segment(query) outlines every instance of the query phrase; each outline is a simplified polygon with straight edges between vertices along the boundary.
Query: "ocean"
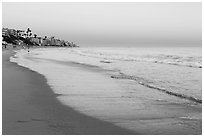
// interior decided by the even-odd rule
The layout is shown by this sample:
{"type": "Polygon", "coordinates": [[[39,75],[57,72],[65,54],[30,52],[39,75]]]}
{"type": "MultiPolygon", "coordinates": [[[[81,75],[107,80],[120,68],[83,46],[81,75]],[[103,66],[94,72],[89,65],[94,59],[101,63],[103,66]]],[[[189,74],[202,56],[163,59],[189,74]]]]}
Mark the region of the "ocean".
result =
{"type": "Polygon", "coordinates": [[[59,101],[84,114],[106,121],[113,123],[124,128],[141,132],[141,134],[199,134],[202,130],[202,52],[201,47],[115,47],[83,47],[81,48],[40,48],[32,49],[29,53],[23,49],[16,52],[15,56],[11,57],[10,61],[35,71],[45,76],[49,85],[58,96],[59,101]]]}

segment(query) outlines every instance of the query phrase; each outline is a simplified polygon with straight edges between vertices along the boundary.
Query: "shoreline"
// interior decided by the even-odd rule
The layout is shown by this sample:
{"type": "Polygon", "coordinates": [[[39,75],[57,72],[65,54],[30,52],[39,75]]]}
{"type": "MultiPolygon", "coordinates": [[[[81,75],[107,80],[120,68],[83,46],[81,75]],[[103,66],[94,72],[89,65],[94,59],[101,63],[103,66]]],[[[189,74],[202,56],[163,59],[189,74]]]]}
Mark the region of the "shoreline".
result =
{"type": "MultiPolygon", "coordinates": [[[[154,89],[150,89],[140,85],[135,85],[134,82],[124,80],[127,82],[124,86],[131,83],[131,87],[137,91],[132,94],[132,90],[129,91],[118,88],[117,84],[122,84],[123,80],[111,80],[110,75],[104,75],[104,73],[99,73],[98,69],[93,68],[89,64],[86,68],[79,63],[54,61],[48,59],[42,60],[31,56],[27,59],[31,59],[30,63],[34,63],[31,67],[30,67],[25,64],[26,67],[22,67],[26,60],[17,61],[13,58],[11,63],[16,66],[15,62],[22,63],[21,67],[25,73],[24,69],[34,74],[38,74],[44,78],[45,84],[42,84],[42,80],[40,84],[36,84],[37,86],[41,85],[43,89],[45,85],[49,87],[48,93],[52,93],[54,100],[57,100],[60,105],[56,108],[52,109],[48,115],[51,120],[46,118],[29,118],[32,120],[18,120],[19,123],[26,123],[33,122],[39,125],[40,127],[44,120],[44,124],[52,122],[53,118],[63,115],[57,113],[62,111],[58,108],[62,105],[71,109],[80,114],[103,122],[108,123],[120,128],[122,133],[114,132],[113,135],[130,134],[123,131],[127,129],[132,134],[166,134],[202,134],[202,116],[200,116],[201,109],[193,104],[191,105],[187,103],[165,102],[158,100],[158,98],[166,99],[168,100],[170,96],[159,92],[154,92],[154,98],[150,97],[150,100],[148,97],[152,95],[154,89]],[[132,98],[139,98],[132,102],[131,99],[128,99],[118,107],[121,102],[114,97],[120,95],[129,95],[130,91],[132,98]],[[120,94],[108,94],[104,100],[108,102],[103,105],[99,103],[104,101],[102,100],[106,95],[106,89],[113,91],[120,91],[120,94]],[[98,92],[98,99],[82,94],[85,90],[87,95],[94,95],[98,92]],[[53,84],[51,80],[56,78],[59,77],[61,81],[55,81],[58,82],[53,84]],[[35,64],[36,60],[41,69],[35,69],[35,64]],[[97,85],[97,87],[89,88],[88,84],[97,85]],[[50,77],[50,73],[55,74],[54,77],[50,77]],[[62,88],[56,89],[55,84],[62,88]],[[124,114],[125,117],[120,117],[120,114],[124,114]],[[148,98],[144,101],[142,98],[148,98]],[[59,66],[55,64],[59,62],[59,66]],[[113,97],[110,101],[108,101],[111,97],[113,97]],[[101,83],[106,86],[102,86],[101,83]],[[120,109],[121,105],[123,109],[120,109]],[[54,114],[59,114],[53,116],[54,114]]],[[[63,130],[60,134],[70,134],[70,132],[65,133],[68,127],[77,128],[82,128],[83,124],[79,123],[76,127],[71,124],[66,124],[61,118],[57,118],[57,124],[53,129],[57,128],[58,129],[49,134],[59,134],[59,131],[63,130]]],[[[79,134],[98,134],[102,135],[109,134],[106,129],[100,125],[103,131],[95,133],[81,133],[80,129],[70,129],[72,135],[79,134]],[[77,134],[74,130],[77,130],[77,134]]],[[[48,114],[43,111],[48,109],[42,106],[47,102],[47,95],[42,97],[43,94],[39,93],[41,100],[45,99],[37,109],[44,110],[37,113],[38,114],[48,114]]],[[[95,131],[96,126],[90,127],[86,123],[85,128],[91,128],[95,131]]],[[[50,125],[45,125],[42,129],[50,130],[50,125]]],[[[23,51],[22,57],[23,58],[27,56],[27,52],[23,51]]],[[[35,93],[35,97],[39,102],[38,98],[35,93]]],[[[31,96],[24,93],[26,97],[31,96]]],[[[33,106],[31,102],[29,106],[33,106]]],[[[70,119],[66,122],[70,123],[70,119]]],[[[177,97],[170,97],[173,99],[177,97]]],[[[70,58],[74,58],[71,55],[70,58]]],[[[25,86],[31,82],[28,82],[25,86]]],[[[45,104],[49,106],[51,104],[45,104]]],[[[67,119],[66,115],[64,119],[67,119]]],[[[113,129],[108,129],[109,131],[113,129]]]]}
{"type": "Polygon", "coordinates": [[[35,72],[23,67],[9,61],[9,57],[13,55],[15,51],[7,50],[3,50],[2,53],[2,135],[15,135],[19,134],[34,135],[49,135],[53,134],[58,135],[77,135],[81,134],[86,135],[132,135],[138,133],[125,129],[121,128],[111,123],[102,121],[92,117],[87,116],[66,106],[62,104],[57,100],[56,95],[49,86],[45,77],[35,72]]]}

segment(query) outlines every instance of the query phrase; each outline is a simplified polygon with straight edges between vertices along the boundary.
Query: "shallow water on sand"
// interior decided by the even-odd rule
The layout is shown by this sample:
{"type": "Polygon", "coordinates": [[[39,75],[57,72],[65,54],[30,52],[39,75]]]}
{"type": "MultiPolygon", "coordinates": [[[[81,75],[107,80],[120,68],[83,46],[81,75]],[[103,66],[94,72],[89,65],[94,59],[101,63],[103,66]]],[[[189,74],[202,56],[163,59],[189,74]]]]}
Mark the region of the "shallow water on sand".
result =
{"type": "MultiPolygon", "coordinates": [[[[202,106],[200,103],[189,99],[167,94],[161,90],[156,89],[158,88],[165,89],[165,90],[197,99],[201,101],[201,69],[198,67],[191,67],[184,65],[174,65],[166,63],[155,63],[151,61],[129,61],[106,55],[109,51],[109,55],[113,51],[105,49],[99,51],[106,52],[102,54],[97,53],[98,49],[93,49],[94,55],[90,53],[90,49],[63,49],[65,48],[55,49],[33,49],[30,54],[23,50],[17,52],[15,58],[11,58],[11,61],[15,62],[22,66],[26,67],[43,75],[47,78],[49,85],[53,88],[54,92],[61,95],[57,97],[63,104],[70,106],[82,113],[107,121],[114,123],[119,126],[140,132],[142,134],[201,134],[202,116],[201,117],[202,106]],[[156,88],[152,88],[145,85],[151,85],[156,88]],[[84,54],[85,50],[88,54],[84,54]],[[95,53],[99,54],[95,57],[95,53]],[[191,82],[191,86],[187,85],[191,82]],[[120,77],[125,75],[125,78],[120,77]],[[104,54],[107,56],[104,58],[104,54]]],[[[128,53],[120,51],[122,53],[128,53]]]]}

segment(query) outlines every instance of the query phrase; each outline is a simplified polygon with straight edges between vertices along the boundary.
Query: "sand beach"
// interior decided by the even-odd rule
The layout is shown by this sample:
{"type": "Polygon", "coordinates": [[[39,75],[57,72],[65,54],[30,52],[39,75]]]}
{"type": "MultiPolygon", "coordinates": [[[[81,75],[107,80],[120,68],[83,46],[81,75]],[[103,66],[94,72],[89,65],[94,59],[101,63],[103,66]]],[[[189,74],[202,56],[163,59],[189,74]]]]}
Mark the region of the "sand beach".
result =
{"type": "Polygon", "coordinates": [[[84,134],[88,135],[101,134],[117,135],[118,134],[138,134],[132,131],[118,127],[110,123],[99,120],[82,114],[60,103],[56,98],[58,95],[54,94],[51,88],[47,84],[46,79],[41,75],[26,68],[19,66],[14,63],[9,62],[9,57],[15,53],[11,50],[4,50],[2,53],[2,103],[2,135],[24,135],[22,134],[30,135],[57,135],[66,134],[70,135],[73,134],[77,135],[84,134]]]}
{"type": "MultiPolygon", "coordinates": [[[[3,50],[2,58],[3,90],[2,88],[3,108],[3,134],[7,134],[14,135],[18,134],[57,135],[76,135],[80,134],[87,135],[112,135],[151,134],[201,134],[202,116],[202,108],[201,104],[190,100],[168,95],[163,93],[158,90],[144,86],[141,82],[149,83],[143,79],[137,77],[132,80],[113,78],[117,71],[105,69],[103,67],[118,65],[120,61],[113,60],[103,61],[104,59],[78,55],[77,52],[85,50],[83,48],[74,50],[69,48],[32,48],[29,53],[25,49],[13,51],[12,49],[8,50],[3,50]]],[[[170,66],[155,64],[162,71],[164,67],[182,69],[180,66],[170,66]]],[[[154,65],[148,62],[133,63],[139,67],[154,65]]],[[[199,68],[186,68],[190,71],[200,72],[199,68]]],[[[124,64],[127,62],[121,62],[124,64]]],[[[190,95],[193,93],[187,93],[190,95]]]]}

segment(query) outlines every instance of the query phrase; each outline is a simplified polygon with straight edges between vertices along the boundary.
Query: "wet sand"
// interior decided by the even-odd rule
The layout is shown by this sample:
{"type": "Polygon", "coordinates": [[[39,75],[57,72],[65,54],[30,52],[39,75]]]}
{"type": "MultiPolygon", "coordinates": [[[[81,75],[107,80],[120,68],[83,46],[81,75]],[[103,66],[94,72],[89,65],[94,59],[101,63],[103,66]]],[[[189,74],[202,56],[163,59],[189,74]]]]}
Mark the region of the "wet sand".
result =
{"type": "Polygon", "coordinates": [[[58,134],[59,135],[64,134],[73,135],[77,135],[81,134],[86,135],[107,135],[138,134],[134,132],[116,126],[110,123],[99,120],[82,114],[76,111],[69,107],[63,105],[56,99],[56,95],[48,85],[46,79],[41,75],[37,73],[27,69],[19,66],[14,63],[9,62],[9,58],[14,52],[10,50],[3,50],[2,53],[2,135],[17,135],[21,134],[34,135],[42,135],[44,134],[49,135],[53,134],[54,135],[58,134]]]}

